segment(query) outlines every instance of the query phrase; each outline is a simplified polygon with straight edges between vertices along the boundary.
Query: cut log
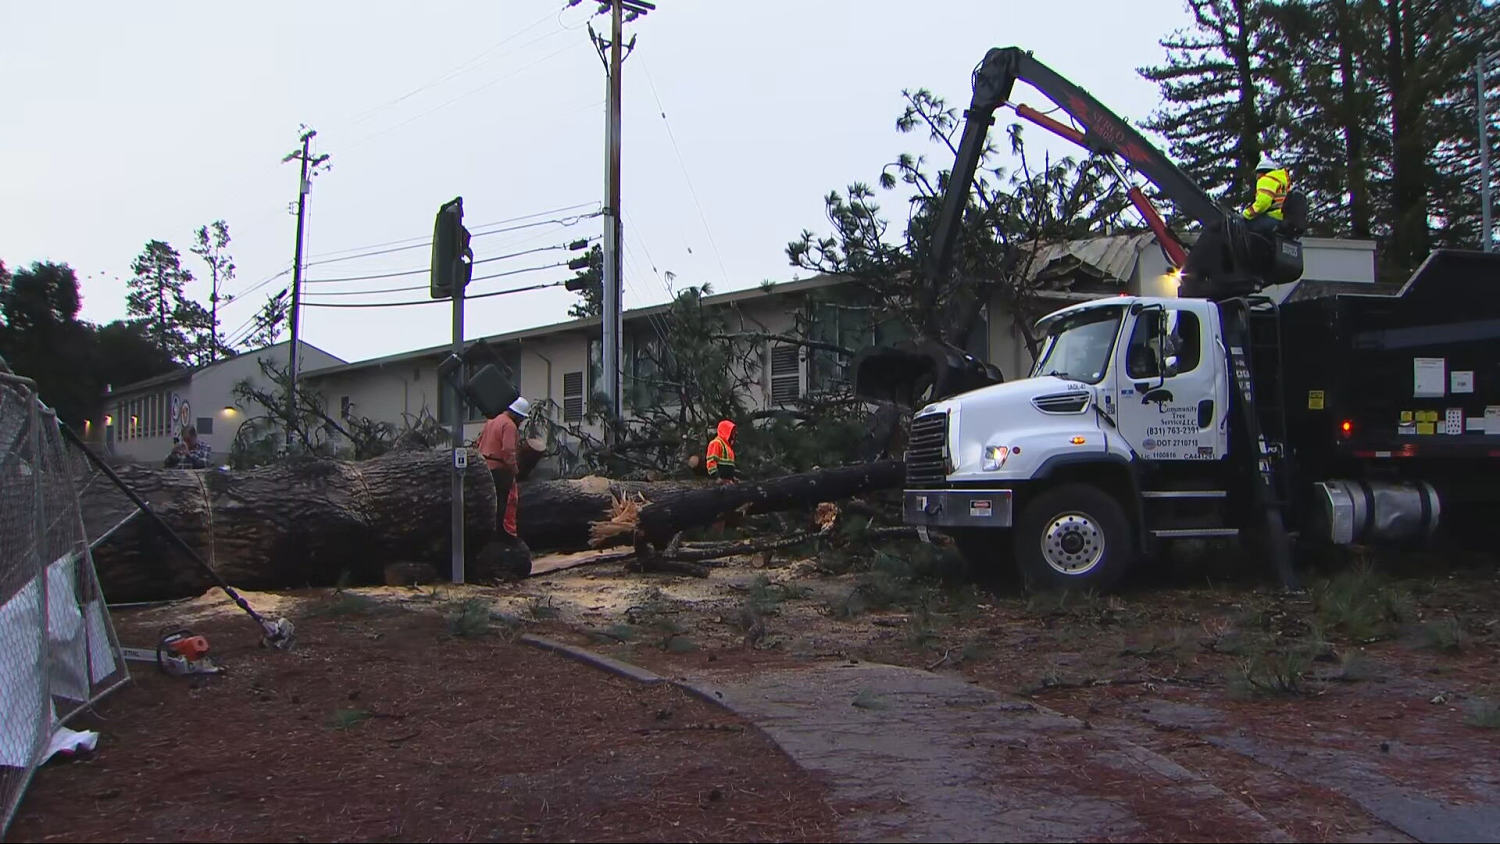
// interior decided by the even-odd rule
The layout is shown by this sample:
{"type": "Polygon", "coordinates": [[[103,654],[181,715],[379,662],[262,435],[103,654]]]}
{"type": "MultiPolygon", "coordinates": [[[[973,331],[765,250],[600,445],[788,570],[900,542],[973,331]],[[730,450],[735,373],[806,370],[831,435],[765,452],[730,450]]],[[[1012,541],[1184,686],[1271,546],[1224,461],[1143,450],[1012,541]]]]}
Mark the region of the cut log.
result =
{"type": "Polygon", "coordinates": [[[646,493],[648,504],[639,511],[638,529],[643,539],[654,546],[661,548],[682,528],[711,524],[731,512],[761,513],[839,500],[866,491],[897,487],[904,481],[904,466],[900,460],[887,460],[857,465],[825,469],[774,478],[755,483],[745,482],[687,489],[668,490],[655,488],[646,493]]]}
{"type": "MultiPolygon", "coordinates": [[[[358,463],[309,460],[237,472],[179,470],[126,465],[118,470],[122,478],[223,577],[237,586],[253,589],[335,584],[345,572],[352,583],[383,583],[385,564],[394,561],[430,562],[446,573],[450,541],[451,456],[446,452],[404,452],[358,463]]],[[[111,602],[149,600],[200,594],[211,584],[145,520],[132,519],[93,550],[103,591],[111,602]]],[[[495,530],[494,485],[482,461],[472,454],[465,476],[466,550],[477,552],[495,530]]],[[[134,509],[120,492],[99,477],[79,491],[88,535],[97,537],[134,509]]]]}
{"type": "Polygon", "coordinates": [[[533,550],[575,551],[588,549],[592,523],[607,521],[613,516],[614,501],[644,494],[648,499],[676,492],[709,489],[706,483],[650,482],[617,481],[596,477],[582,479],[523,482],[519,492],[518,528],[521,536],[533,550]]]}

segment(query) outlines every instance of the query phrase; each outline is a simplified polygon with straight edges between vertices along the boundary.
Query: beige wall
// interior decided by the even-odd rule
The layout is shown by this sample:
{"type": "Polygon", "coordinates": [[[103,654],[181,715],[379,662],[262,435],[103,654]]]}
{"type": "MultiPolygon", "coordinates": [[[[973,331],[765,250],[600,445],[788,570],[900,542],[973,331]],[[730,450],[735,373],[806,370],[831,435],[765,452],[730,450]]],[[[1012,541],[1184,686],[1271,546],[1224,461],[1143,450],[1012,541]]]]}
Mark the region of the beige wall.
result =
{"type": "MultiPolygon", "coordinates": [[[[267,382],[261,375],[259,361],[264,358],[285,367],[289,344],[284,342],[255,352],[245,353],[193,371],[165,384],[136,389],[126,387],[105,397],[105,405],[112,443],[111,450],[116,456],[150,462],[165,459],[182,427],[182,418],[157,420],[158,407],[170,408],[173,397],[187,404],[186,422],[198,428],[201,438],[211,446],[217,458],[227,458],[237,430],[246,418],[262,413],[262,409],[241,407],[234,396],[233,387],[246,378],[264,386],[267,382]],[[132,431],[132,414],[138,418],[132,431]]],[[[306,370],[341,363],[339,359],[307,344],[301,344],[301,369],[306,370]]]]}

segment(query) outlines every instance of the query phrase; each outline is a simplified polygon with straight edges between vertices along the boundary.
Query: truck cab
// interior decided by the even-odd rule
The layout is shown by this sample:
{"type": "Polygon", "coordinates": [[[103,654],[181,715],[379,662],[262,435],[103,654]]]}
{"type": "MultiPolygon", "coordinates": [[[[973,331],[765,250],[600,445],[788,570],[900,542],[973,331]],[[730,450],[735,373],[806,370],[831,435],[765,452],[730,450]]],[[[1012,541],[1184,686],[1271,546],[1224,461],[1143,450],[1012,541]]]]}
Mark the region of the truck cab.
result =
{"type": "MultiPolygon", "coordinates": [[[[1197,500],[1211,508],[1229,495],[1223,466],[1229,455],[1231,385],[1220,309],[1209,300],[1120,296],[1073,306],[1050,314],[1037,324],[1045,340],[1029,378],[989,386],[927,405],[913,415],[907,460],[905,519],[913,525],[943,529],[955,535],[964,554],[978,564],[1013,555],[1024,575],[1036,585],[1106,588],[1122,576],[1150,538],[1142,500],[1197,500]]],[[[1234,529],[1212,524],[1196,528],[1163,528],[1172,536],[1233,534],[1234,529]]]]}

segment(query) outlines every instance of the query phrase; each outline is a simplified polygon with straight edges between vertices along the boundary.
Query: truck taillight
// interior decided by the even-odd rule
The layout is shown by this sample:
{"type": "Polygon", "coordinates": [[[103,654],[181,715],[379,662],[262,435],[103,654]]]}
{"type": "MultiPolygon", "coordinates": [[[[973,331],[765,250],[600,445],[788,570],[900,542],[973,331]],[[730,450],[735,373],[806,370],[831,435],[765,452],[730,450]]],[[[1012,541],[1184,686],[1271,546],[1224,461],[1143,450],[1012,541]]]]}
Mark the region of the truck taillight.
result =
{"type": "Polygon", "coordinates": [[[1340,423],[1340,433],[1343,438],[1348,439],[1352,436],[1353,424],[1352,420],[1346,419],[1340,423]]]}

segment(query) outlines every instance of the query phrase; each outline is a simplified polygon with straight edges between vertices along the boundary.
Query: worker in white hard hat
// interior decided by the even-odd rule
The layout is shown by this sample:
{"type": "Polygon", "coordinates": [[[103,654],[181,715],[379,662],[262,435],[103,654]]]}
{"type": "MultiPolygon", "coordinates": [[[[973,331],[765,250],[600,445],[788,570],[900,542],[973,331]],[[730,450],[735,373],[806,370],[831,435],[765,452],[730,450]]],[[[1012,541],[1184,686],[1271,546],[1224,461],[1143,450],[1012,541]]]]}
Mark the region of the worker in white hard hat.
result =
{"type": "Polygon", "coordinates": [[[1290,188],[1289,173],[1271,157],[1263,154],[1257,166],[1256,192],[1252,204],[1242,212],[1249,229],[1260,234],[1272,235],[1283,219],[1283,206],[1290,188]]]}
{"type": "Polygon", "coordinates": [[[518,500],[517,476],[518,472],[519,425],[530,415],[531,404],[525,397],[517,397],[505,411],[486,422],[476,444],[491,473],[496,487],[500,537],[502,541],[514,542],[518,536],[517,520],[518,500]]]}

